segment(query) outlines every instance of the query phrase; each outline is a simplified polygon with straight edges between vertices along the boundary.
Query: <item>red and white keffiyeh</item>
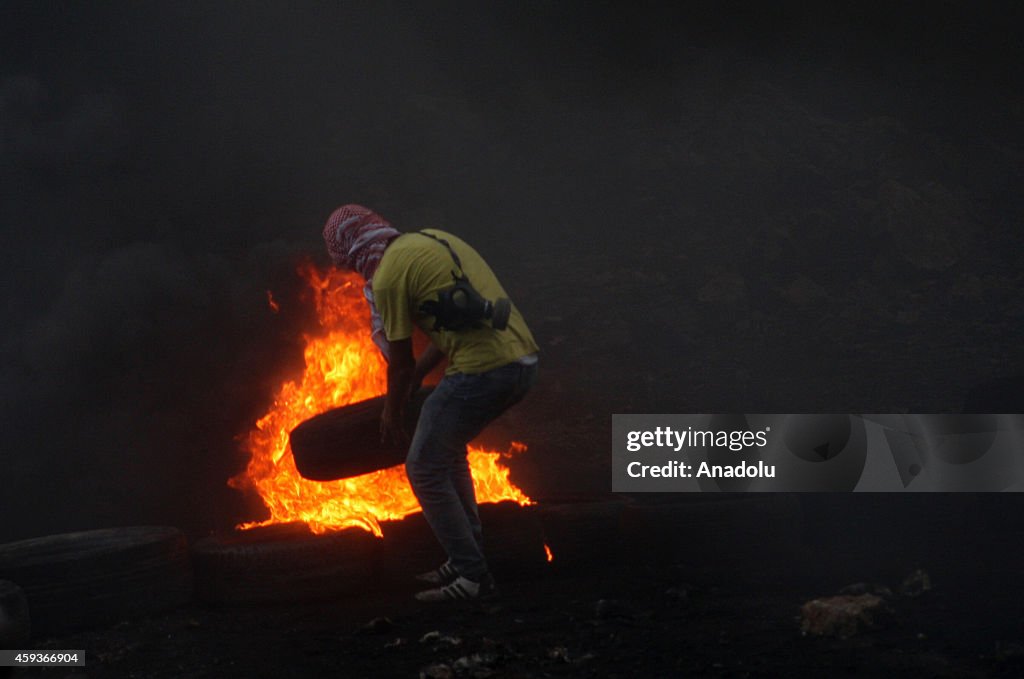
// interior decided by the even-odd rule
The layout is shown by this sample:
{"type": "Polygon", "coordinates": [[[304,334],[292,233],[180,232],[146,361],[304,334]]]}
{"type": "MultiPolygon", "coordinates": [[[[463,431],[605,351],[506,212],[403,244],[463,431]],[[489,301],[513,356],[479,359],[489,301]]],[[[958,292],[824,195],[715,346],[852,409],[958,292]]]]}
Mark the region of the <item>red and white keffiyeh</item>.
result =
{"type": "Polygon", "coordinates": [[[360,205],[349,204],[338,208],[332,213],[324,227],[323,236],[329,254],[335,265],[359,272],[367,282],[371,281],[384,250],[390,242],[401,234],[389,222],[376,213],[360,205]]]}
{"type": "Polygon", "coordinates": [[[369,304],[371,313],[372,338],[384,355],[385,359],[389,359],[390,353],[381,318],[375,306],[372,290],[372,280],[385,250],[390,242],[401,234],[386,220],[376,213],[360,205],[350,204],[338,208],[332,213],[324,227],[323,236],[329,255],[336,266],[358,272],[365,279],[364,294],[369,304]]]}

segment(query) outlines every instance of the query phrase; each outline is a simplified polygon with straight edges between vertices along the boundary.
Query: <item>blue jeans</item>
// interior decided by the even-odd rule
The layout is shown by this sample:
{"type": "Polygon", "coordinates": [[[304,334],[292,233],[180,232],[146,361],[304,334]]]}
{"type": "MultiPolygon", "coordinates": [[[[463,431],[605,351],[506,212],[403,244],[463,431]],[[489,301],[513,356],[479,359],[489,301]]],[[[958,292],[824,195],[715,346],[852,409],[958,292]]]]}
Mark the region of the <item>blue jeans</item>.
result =
{"type": "Polygon", "coordinates": [[[476,437],[486,425],[523,398],[536,379],[537,366],[515,362],[483,373],[446,375],[424,403],[406,461],[407,475],[427,521],[458,574],[478,582],[489,571],[483,552],[481,524],[467,457],[467,443],[476,437]]]}

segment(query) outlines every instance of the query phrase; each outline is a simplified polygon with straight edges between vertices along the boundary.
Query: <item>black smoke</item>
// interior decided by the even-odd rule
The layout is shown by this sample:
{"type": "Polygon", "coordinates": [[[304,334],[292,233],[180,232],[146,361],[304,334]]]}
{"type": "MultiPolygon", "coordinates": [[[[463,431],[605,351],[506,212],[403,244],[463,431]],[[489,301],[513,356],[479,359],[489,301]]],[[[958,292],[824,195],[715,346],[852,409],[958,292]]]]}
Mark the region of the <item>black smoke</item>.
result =
{"type": "Polygon", "coordinates": [[[544,489],[607,488],[607,416],[613,412],[867,412],[955,410],[974,384],[1021,370],[1022,355],[1005,330],[1019,320],[1022,161],[1019,16],[989,7],[843,3],[807,9],[784,4],[753,10],[712,3],[592,7],[587,3],[282,4],[284,3],[5,3],[0,66],[0,217],[3,223],[3,423],[0,540],[119,523],[167,522],[198,533],[258,515],[258,505],[224,484],[245,463],[237,439],[266,408],[279,381],[301,369],[301,332],[311,324],[294,270],[304,258],[325,263],[318,230],[331,209],[345,201],[365,202],[403,227],[442,226],[463,234],[491,259],[544,344],[546,378],[517,424],[549,422],[524,481],[544,489]],[[267,290],[283,304],[279,315],[268,309],[267,290]]]}

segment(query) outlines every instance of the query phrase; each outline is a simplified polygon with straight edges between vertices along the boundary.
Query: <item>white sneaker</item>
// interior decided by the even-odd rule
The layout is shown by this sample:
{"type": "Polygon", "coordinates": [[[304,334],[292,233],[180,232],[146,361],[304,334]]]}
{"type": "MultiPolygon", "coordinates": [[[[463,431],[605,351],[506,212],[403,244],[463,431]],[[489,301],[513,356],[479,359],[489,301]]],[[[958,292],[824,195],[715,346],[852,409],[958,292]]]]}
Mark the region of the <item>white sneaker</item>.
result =
{"type": "Polygon", "coordinates": [[[416,580],[427,584],[442,585],[449,583],[458,577],[458,573],[453,567],[450,560],[448,560],[438,568],[415,576],[416,580]]]}
{"type": "Polygon", "coordinates": [[[460,576],[448,585],[438,588],[421,591],[414,596],[418,601],[434,603],[449,601],[477,599],[483,599],[496,596],[496,588],[492,577],[488,574],[483,577],[479,583],[460,576]]]}

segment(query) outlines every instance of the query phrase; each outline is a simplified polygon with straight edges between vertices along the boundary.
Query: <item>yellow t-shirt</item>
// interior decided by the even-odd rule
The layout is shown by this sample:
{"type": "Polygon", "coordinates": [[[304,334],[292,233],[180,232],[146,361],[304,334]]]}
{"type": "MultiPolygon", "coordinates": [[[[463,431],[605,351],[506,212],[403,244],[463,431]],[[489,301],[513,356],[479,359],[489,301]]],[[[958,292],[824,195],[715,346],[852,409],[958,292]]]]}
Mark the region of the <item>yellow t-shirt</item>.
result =
{"type": "MultiPolygon", "coordinates": [[[[486,320],[479,327],[459,331],[433,330],[435,318],[418,311],[423,302],[437,299],[439,292],[455,283],[451,272],[459,270],[446,247],[433,239],[418,233],[406,233],[394,240],[387,248],[373,277],[374,302],[383,322],[386,336],[389,341],[411,338],[414,323],[429,335],[434,345],[448,356],[449,364],[446,373],[481,373],[501,366],[538,351],[538,347],[521,314],[513,304],[507,328],[501,331],[493,329],[486,320]]],[[[475,250],[456,236],[436,229],[424,230],[447,241],[461,261],[463,272],[484,298],[493,301],[507,295],[491,269],[475,250]]]]}

